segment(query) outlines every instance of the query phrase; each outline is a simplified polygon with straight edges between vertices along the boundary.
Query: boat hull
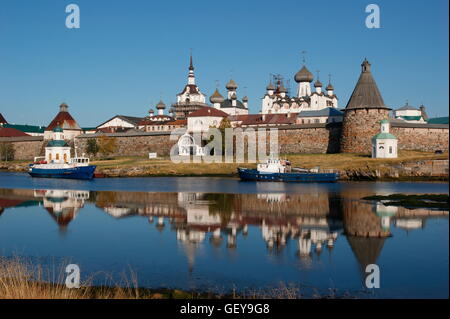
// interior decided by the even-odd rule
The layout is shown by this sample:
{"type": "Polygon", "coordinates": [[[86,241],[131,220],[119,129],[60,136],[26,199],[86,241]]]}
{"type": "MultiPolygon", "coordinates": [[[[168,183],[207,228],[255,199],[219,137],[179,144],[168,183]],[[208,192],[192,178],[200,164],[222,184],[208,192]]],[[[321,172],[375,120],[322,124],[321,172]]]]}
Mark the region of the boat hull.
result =
{"type": "Polygon", "coordinates": [[[339,173],[261,173],[254,169],[246,169],[238,168],[238,173],[240,178],[245,181],[257,181],[280,182],[298,182],[305,183],[312,182],[316,183],[321,182],[337,182],[339,178],[339,173]]]}
{"type": "Polygon", "coordinates": [[[69,168],[36,168],[30,167],[29,173],[32,177],[51,178],[77,179],[92,179],[96,168],[93,164],[88,166],[84,166],[69,168]]]}

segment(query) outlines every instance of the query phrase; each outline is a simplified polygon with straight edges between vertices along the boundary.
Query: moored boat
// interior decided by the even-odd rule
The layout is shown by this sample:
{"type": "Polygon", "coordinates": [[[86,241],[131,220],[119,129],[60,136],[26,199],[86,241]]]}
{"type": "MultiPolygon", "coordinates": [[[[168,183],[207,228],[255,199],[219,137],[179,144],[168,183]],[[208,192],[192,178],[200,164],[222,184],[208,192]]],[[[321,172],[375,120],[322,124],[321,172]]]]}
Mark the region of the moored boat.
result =
{"type": "Polygon", "coordinates": [[[33,163],[29,165],[29,174],[33,177],[57,178],[78,179],[93,179],[96,166],[89,164],[89,158],[85,157],[76,157],[71,158],[71,148],[63,138],[63,131],[58,125],[53,131],[53,140],[50,141],[45,148],[45,157],[36,157],[33,163]]]}
{"type": "Polygon", "coordinates": [[[92,165],[89,165],[89,158],[73,158],[70,163],[58,164],[50,163],[30,164],[29,169],[29,173],[32,177],[55,178],[82,179],[93,179],[96,166],[92,165]]]}
{"type": "Polygon", "coordinates": [[[238,173],[240,178],[245,181],[261,181],[284,182],[336,182],[339,178],[339,173],[332,171],[333,170],[322,171],[318,168],[312,169],[292,168],[290,162],[286,160],[275,159],[271,158],[264,163],[258,164],[256,169],[238,168],[238,173]]]}

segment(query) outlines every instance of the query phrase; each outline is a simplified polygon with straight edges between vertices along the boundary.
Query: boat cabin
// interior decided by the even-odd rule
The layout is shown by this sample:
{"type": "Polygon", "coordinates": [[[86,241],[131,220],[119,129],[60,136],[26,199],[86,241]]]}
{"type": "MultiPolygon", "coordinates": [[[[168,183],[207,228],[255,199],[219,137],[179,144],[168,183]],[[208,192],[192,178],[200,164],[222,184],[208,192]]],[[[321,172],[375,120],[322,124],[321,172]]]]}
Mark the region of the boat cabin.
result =
{"type": "Polygon", "coordinates": [[[76,164],[76,166],[89,166],[89,158],[81,157],[70,158],[70,164],[76,164]]]}
{"type": "Polygon", "coordinates": [[[287,160],[283,160],[271,158],[264,163],[257,164],[257,168],[258,172],[263,173],[284,173],[291,172],[291,163],[287,160]]]}

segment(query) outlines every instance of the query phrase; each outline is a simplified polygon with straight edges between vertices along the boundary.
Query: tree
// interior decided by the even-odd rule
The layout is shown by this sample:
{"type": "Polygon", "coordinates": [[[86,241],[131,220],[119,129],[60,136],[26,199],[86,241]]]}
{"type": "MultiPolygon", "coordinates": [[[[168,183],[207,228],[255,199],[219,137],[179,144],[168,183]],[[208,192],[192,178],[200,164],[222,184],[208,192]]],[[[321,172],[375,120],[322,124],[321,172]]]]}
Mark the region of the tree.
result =
{"type": "Polygon", "coordinates": [[[10,161],[14,160],[14,155],[15,151],[13,146],[12,143],[8,142],[1,142],[0,145],[0,160],[5,161],[10,161]]]}
{"type": "Polygon", "coordinates": [[[86,152],[89,154],[91,154],[95,157],[100,150],[100,148],[98,144],[96,139],[95,138],[91,138],[87,140],[86,152]]]}
{"type": "MultiPolygon", "coordinates": [[[[225,129],[228,128],[232,128],[231,122],[230,122],[228,118],[223,118],[218,127],[212,126],[209,127],[212,128],[216,128],[220,131],[222,139],[222,152],[224,152],[225,148],[225,129]]],[[[213,139],[212,135],[209,139],[209,141],[210,143],[213,139]]]]}
{"type": "Polygon", "coordinates": [[[114,137],[109,137],[104,135],[100,137],[98,143],[99,148],[99,152],[103,154],[105,156],[107,156],[114,153],[116,151],[117,147],[116,138],[114,137]]]}

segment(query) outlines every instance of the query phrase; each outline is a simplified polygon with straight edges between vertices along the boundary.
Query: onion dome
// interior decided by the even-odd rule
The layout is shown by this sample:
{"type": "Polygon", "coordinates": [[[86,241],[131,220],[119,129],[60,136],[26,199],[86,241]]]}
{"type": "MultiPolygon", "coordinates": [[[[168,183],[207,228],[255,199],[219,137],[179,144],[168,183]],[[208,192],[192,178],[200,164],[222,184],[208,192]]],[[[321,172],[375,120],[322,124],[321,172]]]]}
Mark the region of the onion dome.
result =
{"type": "Polygon", "coordinates": [[[304,66],[303,66],[296,74],[294,78],[297,83],[302,82],[312,82],[314,77],[312,73],[304,66]]]}
{"type": "Polygon", "coordinates": [[[282,85],[280,85],[279,90],[280,93],[287,93],[287,89],[282,85]]]}
{"type": "Polygon", "coordinates": [[[273,83],[269,83],[267,87],[266,86],[266,90],[274,90],[275,89],[273,85],[271,84],[273,83]]]}
{"type": "Polygon", "coordinates": [[[211,95],[209,99],[211,103],[222,103],[224,100],[224,98],[219,92],[217,88],[212,95],[211,95]]]}
{"type": "Polygon", "coordinates": [[[226,84],[226,88],[229,90],[235,90],[237,89],[237,85],[233,79],[229,79],[231,80],[226,84]]]}
{"type": "Polygon", "coordinates": [[[151,109],[147,112],[152,116],[154,114],[154,110],[152,109],[151,109]]]}
{"type": "Polygon", "coordinates": [[[248,97],[246,96],[245,95],[242,99],[243,102],[248,102],[248,97]]]}
{"type": "Polygon", "coordinates": [[[322,87],[323,86],[321,82],[318,80],[316,80],[314,84],[314,87],[322,87]]]}
{"type": "Polygon", "coordinates": [[[329,83],[326,88],[327,91],[334,90],[334,88],[331,83],[329,83]]]}
{"type": "Polygon", "coordinates": [[[160,100],[160,101],[156,106],[156,107],[158,110],[163,109],[165,109],[166,105],[164,104],[162,100],[160,100]]]}

